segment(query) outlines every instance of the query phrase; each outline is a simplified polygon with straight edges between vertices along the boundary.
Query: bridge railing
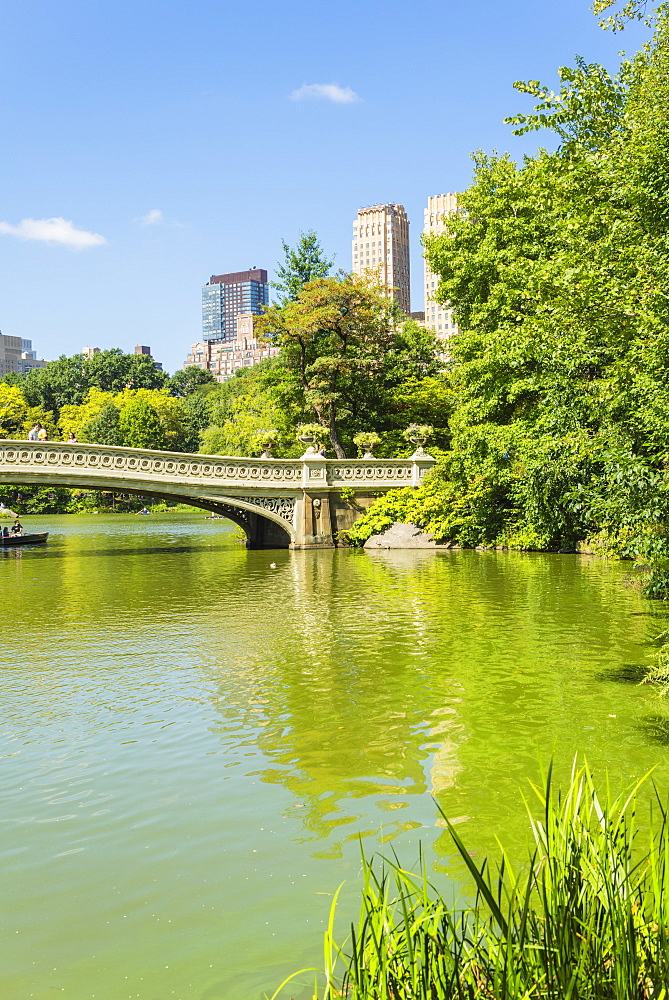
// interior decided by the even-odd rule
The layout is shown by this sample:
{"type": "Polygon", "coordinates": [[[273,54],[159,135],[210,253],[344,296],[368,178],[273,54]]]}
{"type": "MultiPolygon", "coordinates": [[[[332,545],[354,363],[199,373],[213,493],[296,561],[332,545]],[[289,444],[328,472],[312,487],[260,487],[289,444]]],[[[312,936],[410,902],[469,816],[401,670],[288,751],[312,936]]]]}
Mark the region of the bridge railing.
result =
{"type": "Polygon", "coordinates": [[[294,459],[268,459],[195,454],[79,443],[43,442],[0,440],[0,473],[8,474],[17,483],[23,471],[32,480],[54,474],[60,479],[85,477],[88,482],[95,478],[124,481],[133,480],[174,485],[212,486],[217,489],[256,488],[263,490],[335,490],[344,488],[384,490],[406,486],[417,486],[436,461],[430,455],[417,453],[406,459],[327,459],[313,453],[294,459]]]}

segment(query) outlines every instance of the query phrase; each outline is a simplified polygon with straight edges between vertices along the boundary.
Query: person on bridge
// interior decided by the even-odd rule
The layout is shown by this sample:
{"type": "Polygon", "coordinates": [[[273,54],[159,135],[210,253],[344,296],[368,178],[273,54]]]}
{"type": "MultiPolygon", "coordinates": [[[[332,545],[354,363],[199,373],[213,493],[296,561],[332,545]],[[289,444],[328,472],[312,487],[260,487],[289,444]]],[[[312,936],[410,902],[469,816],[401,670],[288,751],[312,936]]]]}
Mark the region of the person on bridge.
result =
{"type": "Polygon", "coordinates": [[[38,425],[38,441],[46,441],[48,438],[48,434],[45,428],[38,425]]]}
{"type": "Polygon", "coordinates": [[[73,432],[69,432],[68,435],[67,442],[65,443],[78,443],[78,439],[77,438],[73,432]]]}
{"type": "Polygon", "coordinates": [[[39,440],[38,435],[40,427],[38,423],[34,423],[28,433],[27,440],[31,441],[35,441],[39,440]]]}

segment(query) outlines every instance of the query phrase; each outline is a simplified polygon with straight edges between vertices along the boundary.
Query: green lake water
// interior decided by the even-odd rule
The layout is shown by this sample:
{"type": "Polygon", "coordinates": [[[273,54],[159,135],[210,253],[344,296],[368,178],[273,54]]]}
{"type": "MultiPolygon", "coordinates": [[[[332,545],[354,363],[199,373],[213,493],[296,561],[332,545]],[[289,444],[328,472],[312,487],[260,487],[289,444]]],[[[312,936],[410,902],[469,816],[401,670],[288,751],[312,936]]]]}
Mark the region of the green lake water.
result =
{"type": "Polygon", "coordinates": [[[567,776],[574,753],[585,754],[597,775],[607,769],[617,787],[654,767],[657,785],[669,790],[669,705],[634,680],[652,650],[648,639],[666,626],[666,608],[643,600],[629,583],[630,566],[585,557],[497,552],[253,552],[241,547],[229,523],[195,515],[25,518],[25,528],[52,532],[45,549],[0,551],[1,625],[0,996],[5,1000],[62,996],[76,1000],[255,1000],[275,988],[289,971],[321,962],[321,938],[333,892],[345,880],[341,927],[356,912],[361,836],[367,852],[395,850],[405,864],[414,864],[422,841],[435,879],[446,888],[462,877],[436,803],[454,820],[477,857],[494,850],[494,835],[519,850],[527,829],[521,794],[538,775],[538,760],[554,757],[559,776],[567,776]]]}

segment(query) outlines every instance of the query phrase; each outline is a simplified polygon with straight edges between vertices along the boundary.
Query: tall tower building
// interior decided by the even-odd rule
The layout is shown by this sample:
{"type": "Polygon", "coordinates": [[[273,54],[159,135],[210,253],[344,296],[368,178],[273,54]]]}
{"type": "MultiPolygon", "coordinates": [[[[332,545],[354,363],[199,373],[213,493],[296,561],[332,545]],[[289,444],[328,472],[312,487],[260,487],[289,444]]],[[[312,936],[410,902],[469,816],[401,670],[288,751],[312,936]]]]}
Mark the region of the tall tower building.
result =
{"type": "Polygon", "coordinates": [[[404,206],[395,204],[385,204],[359,210],[353,225],[352,244],[352,271],[357,274],[375,276],[389,288],[391,297],[396,300],[403,312],[408,315],[410,311],[409,223],[404,206]]]}
{"type": "MultiPolygon", "coordinates": [[[[425,314],[425,323],[426,327],[435,331],[439,339],[445,342],[457,331],[457,327],[453,320],[453,310],[434,301],[434,295],[440,279],[430,269],[426,260],[424,266],[425,314]]],[[[458,212],[457,195],[452,193],[428,196],[428,204],[424,212],[424,224],[423,233],[430,235],[439,234],[445,230],[444,216],[458,212]]]]}
{"type": "Polygon", "coordinates": [[[202,288],[202,321],[203,341],[208,342],[235,341],[237,333],[237,316],[241,313],[260,315],[269,302],[269,291],[267,271],[261,268],[245,271],[211,276],[208,283],[202,288]]]}

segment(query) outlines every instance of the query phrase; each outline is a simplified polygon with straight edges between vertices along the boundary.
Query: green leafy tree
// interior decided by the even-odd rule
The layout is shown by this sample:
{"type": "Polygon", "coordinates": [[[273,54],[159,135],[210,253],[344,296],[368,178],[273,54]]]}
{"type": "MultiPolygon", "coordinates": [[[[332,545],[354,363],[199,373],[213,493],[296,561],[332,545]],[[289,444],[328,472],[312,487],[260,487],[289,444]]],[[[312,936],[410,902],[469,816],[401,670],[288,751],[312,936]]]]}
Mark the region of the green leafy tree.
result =
{"type": "Polygon", "coordinates": [[[165,431],[157,410],[148,402],[141,397],[131,399],[121,410],[119,420],[119,428],[124,446],[139,448],[165,448],[165,431]]]}
{"type": "Polygon", "coordinates": [[[274,453],[279,457],[292,457],[300,452],[294,441],[293,424],[290,412],[282,408],[273,392],[265,384],[262,364],[242,372],[222,385],[214,398],[209,399],[213,423],[201,432],[201,452],[207,454],[246,455],[256,455],[263,450],[259,437],[261,433],[269,429],[276,430],[272,445],[274,453]]]}
{"type": "Polygon", "coordinates": [[[96,387],[102,390],[117,393],[127,388],[156,390],[165,388],[170,380],[168,374],[157,368],[152,358],[142,354],[126,354],[118,348],[101,351],[88,359],[84,359],[84,372],[91,387],[96,387]]]}
{"type": "Polygon", "coordinates": [[[314,230],[300,233],[300,238],[294,250],[283,241],[284,261],[278,265],[276,273],[279,281],[272,283],[272,287],[281,293],[280,300],[281,304],[297,299],[303,286],[309,282],[327,276],[333,265],[333,258],[328,260],[314,230]]]}
{"type": "Polygon", "coordinates": [[[128,388],[161,389],[169,382],[169,376],[155,367],[153,360],[145,355],[126,354],[118,348],[102,351],[89,358],[79,354],[67,359],[66,355],[48,363],[44,368],[34,369],[21,379],[20,387],[29,405],[41,407],[57,414],[63,405],[82,405],[91,387],[107,392],[118,393],[128,388]]]}
{"type": "Polygon", "coordinates": [[[23,393],[29,405],[42,407],[47,410],[57,412],[61,406],[69,404],[82,404],[90,387],[90,383],[86,376],[83,356],[79,355],[69,358],[63,355],[56,360],[47,363],[44,368],[34,369],[22,378],[20,384],[23,393]]]}
{"type": "Polygon", "coordinates": [[[102,391],[96,388],[91,388],[87,393],[84,401],[80,404],[67,404],[60,407],[59,412],[59,429],[63,439],[67,439],[68,434],[73,433],[78,439],[87,440],[84,434],[84,427],[96,419],[107,404],[113,402],[114,397],[112,393],[102,391]]]}
{"type": "Polygon", "coordinates": [[[227,419],[234,417],[238,409],[236,397],[249,391],[251,385],[256,393],[263,394],[262,373],[268,362],[264,362],[258,365],[239,369],[233,377],[209,390],[208,387],[203,391],[209,411],[209,421],[211,425],[222,426],[227,419]]]}
{"type": "Polygon", "coordinates": [[[65,513],[70,510],[72,491],[61,487],[14,486],[0,486],[0,499],[9,507],[19,515],[29,515],[65,513]]]}
{"type": "Polygon", "coordinates": [[[56,434],[56,427],[51,414],[40,407],[29,407],[18,383],[0,382],[0,437],[18,439],[24,438],[27,432],[33,424],[39,422],[46,430],[51,440],[56,434]]]}
{"type": "Polygon", "coordinates": [[[201,435],[211,423],[211,408],[208,398],[209,394],[196,390],[186,397],[180,400],[184,416],[182,422],[180,441],[181,449],[188,452],[197,452],[201,443],[201,435]]]}
{"type": "Polygon", "coordinates": [[[203,393],[195,391],[182,400],[183,410],[191,424],[199,431],[204,430],[211,422],[211,414],[212,408],[209,397],[209,393],[203,393]]]}
{"type": "Polygon", "coordinates": [[[172,395],[179,397],[188,397],[198,389],[204,385],[215,385],[216,381],[215,377],[212,373],[194,365],[191,365],[174,373],[169,381],[169,389],[172,395]]]}
{"type": "Polygon", "coordinates": [[[562,90],[555,96],[536,82],[516,85],[539,100],[534,113],[509,119],[518,132],[550,127],[560,139],[556,152],[541,151],[518,166],[507,156],[475,155],[474,183],[458,197],[462,212],[446,219],[445,234],[426,240],[427,263],[442,277],[436,297],[455,306],[459,332],[451,341],[449,370],[451,446],[436,471],[415,495],[389,495],[370,515],[416,520],[438,536],[468,544],[506,544],[523,548],[570,548],[585,541],[592,548],[641,558],[654,568],[648,584],[654,594],[669,594],[669,487],[667,477],[669,426],[669,162],[669,42],[663,14],[653,44],[611,76],[599,66],[579,60],[573,69],[561,69],[562,90]]]}
{"type": "Polygon", "coordinates": [[[166,388],[155,390],[142,388],[138,389],[126,389],[114,397],[114,403],[122,412],[128,404],[141,400],[157,412],[162,428],[161,438],[163,443],[159,446],[175,451],[190,450],[197,447],[197,436],[194,431],[184,400],[173,397],[166,388]]]}
{"type": "Polygon", "coordinates": [[[505,123],[515,125],[513,134],[519,135],[548,128],[557,134],[561,141],[560,157],[573,151],[577,156],[588,149],[599,150],[608,145],[614,137],[623,135],[625,131],[625,110],[628,102],[630,88],[636,77],[634,61],[623,60],[617,73],[613,76],[599,64],[589,64],[581,57],[577,57],[575,67],[561,66],[557,72],[562,86],[557,94],[537,81],[518,81],[513,84],[515,89],[539,100],[532,113],[521,114],[504,119],[505,123]]]}
{"type": "Polygon", "coordinates": [[[18,438],[23,436],[23,429],[28,416],[28,405],[18,385],[3,383],[0,386],[0,436],[7,438],[18,438]]]}
{"type": "Polygon", "coordinates": [[[124,443],[123,436],[120,426],[120,411],[111,401],[106,403],[96,417],[92,419],[83,426],[80,436],[82,441],[100,444],[119,446],[124,443]]]}
{"type": "Polygon", "coordinates": [[[290,408],[316,420],[326,430],[331,446],[338,458],[347,456],[341,434],[349,441],[362,425],[375,430],[381,412],[385,411],[391,391],[408,378],[433,374],[439,367],[436,361],[434,336],[415,325],[401,324],[396,307],[380,288],[357,275],[316,279],[304,285],[297,298],[270,309],[258,322],[259,335],[272,339],[281,349],[277,364],[267,370],[266,382],[284,409],[290,408]]]}

